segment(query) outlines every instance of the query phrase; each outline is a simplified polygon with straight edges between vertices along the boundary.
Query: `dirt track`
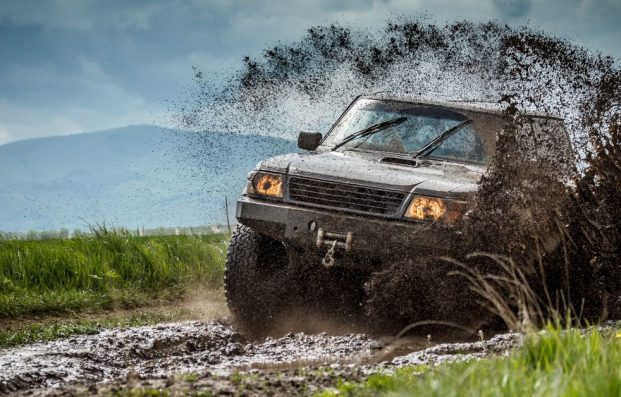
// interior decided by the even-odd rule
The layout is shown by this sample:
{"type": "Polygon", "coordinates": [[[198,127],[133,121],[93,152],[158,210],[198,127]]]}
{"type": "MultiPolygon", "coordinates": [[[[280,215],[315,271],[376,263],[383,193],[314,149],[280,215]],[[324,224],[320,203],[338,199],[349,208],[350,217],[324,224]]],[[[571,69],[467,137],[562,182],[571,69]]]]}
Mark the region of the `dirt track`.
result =
{"type": "Polygon", "coordinates": [[[420,349],[421,343],[409,339],[407,346],[386,343],[363,334],[350,334],[335,336],[324,334],[308,335],[303,333],[289,334],[279,338],[270,338],[257,342],[247,340],[230,326],[220,321],[199,322],[195,321],[100,332],[96,335],[73,337],[65,340],[37,344],[0,351],[0,394],[16,392],[23,394],[51,395],[76,392],[105,393],[112,390],[138,387],[197,388],[226,393],[234,393],[240,388],[262,394],[266,384],[277,383],[271,386],[277,394],[303,393],[334,385],[338,378],[357,379],[391,367],[427,363],[432,364],[447,360],[475,358],[483,355],[507,350],[519,340],[515,335],[498,336],[487,342],[443,344],[420,349]]]}

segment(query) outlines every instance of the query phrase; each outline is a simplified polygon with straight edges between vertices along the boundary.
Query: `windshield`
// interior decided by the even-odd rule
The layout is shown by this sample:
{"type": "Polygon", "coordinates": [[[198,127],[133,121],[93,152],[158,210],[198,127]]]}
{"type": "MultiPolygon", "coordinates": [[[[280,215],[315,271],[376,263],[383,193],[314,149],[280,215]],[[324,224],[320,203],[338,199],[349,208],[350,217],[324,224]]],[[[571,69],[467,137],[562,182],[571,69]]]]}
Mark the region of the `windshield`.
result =
{"type": "Polygon", "coordinates": [[[403,102],[362,99],[355,103],[349,111],[345,114],[326,139],[323,145],[332,146],[337,145],[350,135],[373,125],[404,117],[408,118],[404,122],[389,127],[367,136],[363,136],[343,144],[340,150],[364,150],[413,155],[444,132],[463,123],[461,127],[456,129],[432,150],[427,151],[424,155],[429,157],[479,163],[486,163],[486,153],[481,136],[475,129],[474,123],[464,123],[469,118],[460,112],[436,106],[420,105],[403,102]]]}

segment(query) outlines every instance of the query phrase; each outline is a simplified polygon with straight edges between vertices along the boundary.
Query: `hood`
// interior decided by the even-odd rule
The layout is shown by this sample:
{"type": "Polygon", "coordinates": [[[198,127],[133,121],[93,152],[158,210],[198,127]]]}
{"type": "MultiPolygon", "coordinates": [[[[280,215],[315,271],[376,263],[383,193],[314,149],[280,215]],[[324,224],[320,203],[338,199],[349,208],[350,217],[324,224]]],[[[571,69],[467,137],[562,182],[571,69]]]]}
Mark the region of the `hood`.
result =
{"type": "Polygon", "coordinates": [[[324,151],[289,154],[275,157],[263,161],[259,166],[261,170],[286,174],[293,176],[300,176],[377,187],[385,189],[410,192],[414,189],[418,192],[436,193],[452,193],[456,195],[465,194],[476,191],[478,182],[485,171],[485,167],[466,165],[450,162],[425,160],[419,161],[417,165],[399,165],[382,161],[388,157],[397,158],[391,156],[387,153],[372,152],[338,151],[324,151]]]}

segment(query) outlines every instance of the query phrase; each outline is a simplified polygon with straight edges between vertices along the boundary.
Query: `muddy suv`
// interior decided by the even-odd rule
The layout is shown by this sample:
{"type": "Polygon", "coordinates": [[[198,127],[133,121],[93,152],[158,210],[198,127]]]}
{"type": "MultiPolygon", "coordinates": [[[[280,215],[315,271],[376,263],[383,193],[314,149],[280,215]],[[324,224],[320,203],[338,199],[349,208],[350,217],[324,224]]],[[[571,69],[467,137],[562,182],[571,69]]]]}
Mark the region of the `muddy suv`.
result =
{"type": "MultiPolygon", "coordinates": [[[[387,96],[362,96],[353,101],[325,136],[315,132],[300,132],[297,145],[306,152],[275,157],[262,162],[249,175],[248,184],[237,204],[236,215],[239,223],[232,237],[227,259],[225,287],[229,308],[241,323],[252,327],[269,326],[287,306],[317,298],[318,305],[337,306],[339,299],[353,290],[360,291],[366,277],[386,265],[422,253],[448,254],[460,245],[461,231],[453,226],[467,213],[470,200],[478,189],[478,183],[488,168],[495,150],[497,137],[505,122],[502,112],[488,104],[458,102],[432,103],[387,96]]],[[[537,114],[526,114],[529,128],[537,129],[541,122],[556,124],[566,147],[558,149],[566,152],[571,149],[561,120],[537,114]]]]}

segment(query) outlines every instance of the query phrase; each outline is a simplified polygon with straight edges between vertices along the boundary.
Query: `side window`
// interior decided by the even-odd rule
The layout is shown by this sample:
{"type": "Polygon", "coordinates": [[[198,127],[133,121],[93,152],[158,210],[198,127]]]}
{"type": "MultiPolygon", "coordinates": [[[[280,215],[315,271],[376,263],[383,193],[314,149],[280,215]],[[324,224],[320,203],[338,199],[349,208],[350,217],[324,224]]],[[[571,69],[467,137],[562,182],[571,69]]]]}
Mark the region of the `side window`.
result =
{"type": "Polygon", "coordinates": [[[472,127],[468,125],[457,131],[444,140],[435,150],[430,153],[430,157],[435,157],[469,161],[483,163],[486,159],[484,146],[481,137],[476,133],[472,127]]]}

